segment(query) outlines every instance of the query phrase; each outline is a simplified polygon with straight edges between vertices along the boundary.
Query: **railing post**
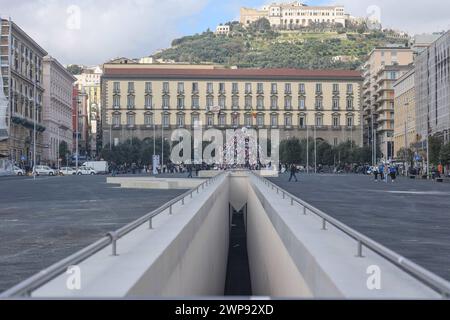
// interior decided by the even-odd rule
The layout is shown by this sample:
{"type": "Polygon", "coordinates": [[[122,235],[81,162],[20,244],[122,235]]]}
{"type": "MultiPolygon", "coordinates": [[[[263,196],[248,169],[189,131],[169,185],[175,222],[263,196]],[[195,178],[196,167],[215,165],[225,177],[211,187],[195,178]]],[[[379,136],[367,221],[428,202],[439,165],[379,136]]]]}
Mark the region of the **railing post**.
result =
{"type": "Polygon", "coordinates": [[[322,230],[327,230],[327,228],[326,223],[327,223],[326,219],[323,219],[322,224],[322,230]]]}
{"type": "Polygon", "coordinates": [[[294,200],[291,196],[291,206],[295,205],[294,204],[294,200]]]}
{"type": "Polygon", "coordinates": [[[112,248],[112,256],[118,256],[117,251],[117,246],[118,236],[116,232],[109,232],[107,235],[111,238],[112,244],[111,242],[112,248]]]}
{"type": "Polygon", "coordinates": [[[169,214],[172,215],[172,205],[170,205],[169,210],[169,214]]]}
{"type": "Polygon", "coordinates": [[[185,198],[183,196],[182,200],[182,204],[184,207],[185,203],[185,198]]]}
{"type": "Polygon", "coordinates": [[[279,188],[277,188],[277,194],[279,194],[279,188]]]}
{"type": "Polygon", "coordinates": [[[190,193],[190,197],[192,200],[193,196],[193,192],[190,193]]]}
{"type": "Polygon", "coordinates": [[[197,194],[199,194],[199,188],[201,187],[197,187],[197,194]]]}
{"type": "Polygon", "coordinates": [[[285,199],[285,192],[283,192],[283,199],[285,199]]]}
{"type": "Polygon", "coordinates": [[[361,241],[358,241],[357,250],[357,257],[361,258],[365,257],[363,255],[363,245],[361,241]]]}
{"type": "Polygon", "coordinates": [[[153,229],[152,218],[153,220],[152,216],[149,220],[149,229],[152,230],[153,229]]]}
{"type": "Polygon", "coordinates": [[[307,209],[304,205],[303,210],[303,215],[307,215],[307,209]]]}

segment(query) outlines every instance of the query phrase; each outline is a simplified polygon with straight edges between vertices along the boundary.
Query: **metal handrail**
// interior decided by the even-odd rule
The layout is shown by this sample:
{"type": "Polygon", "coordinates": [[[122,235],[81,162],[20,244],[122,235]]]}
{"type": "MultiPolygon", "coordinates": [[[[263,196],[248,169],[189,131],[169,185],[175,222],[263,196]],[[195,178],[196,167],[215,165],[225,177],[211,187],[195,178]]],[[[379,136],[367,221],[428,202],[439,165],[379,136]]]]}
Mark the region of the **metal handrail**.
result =
{"type": "Polygon", "coordinates": [[[262,182],[268,187],[275,191],[276,190],[278,194],[282,193],[283,199],[289,199],[292,207],[296,202],[303,207],[303,214],[307,216],[307,210],[322,219],[322,230],[327,230],[327,224],[331,225],[357,242],[357,252],[356,257],[363,258],[363,247],[367,248],[386,259],[421,282],[440,294],[446,299],[450,298],[450,283],[444,279],[404,257],[362,234],[316,208],[288,192],[269,180],[251,171],[254,176],[262,182]]]}
{"type": "Polygon", "coordinates": [[[32,292],[54,279],[66,271],[70,267],[83,261],[110,245],[112,246],[112,256],[117,256],[117,243],[121,238],[148,222],[150,230],[154,228],[152,223],[154,218],[168,210],[171,216],[173,207],[180,202],[184,206],[186,198],[193,198],[194,194],[199,194],[201,190],[215,182],[225,172],[220,172],[219,174],[205,181],[199,185],[174,199],[157,209],[121,228],[108,234],[93,244],[81,250],[67,258],[62,260],[29,278],[10,289],[0,294],[0,299],[16,297],[30,297],[32,292]]]}

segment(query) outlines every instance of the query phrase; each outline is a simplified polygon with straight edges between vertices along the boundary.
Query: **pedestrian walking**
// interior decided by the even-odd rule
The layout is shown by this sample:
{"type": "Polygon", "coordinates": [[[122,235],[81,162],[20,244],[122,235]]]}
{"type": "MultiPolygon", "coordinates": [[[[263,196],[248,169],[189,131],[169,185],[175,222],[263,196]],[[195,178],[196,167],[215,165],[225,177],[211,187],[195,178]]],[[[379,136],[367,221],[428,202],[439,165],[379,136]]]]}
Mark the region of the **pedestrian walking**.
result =
{"type": "Polygon", "coordinates": [[[379,171],[377,167],[375,165],[373,168],[373,172],[375,180],[375,182],[378,182],[379,171]]]}
{"type": "Polygon", "coordinates": [[[193,170],[192,165],[188,165],[187,172],[188,170],[188,178],[193,178],[193,170]]]}
{"type": "Polygon", "coordinates": [[[397,173],[397,168],[394,166],[390,166],[389,171],[389,172],[391,179],[392,183],[394,183],[396,179],[397,173]]]}
{"type": "Polygon", "coordinates": [[[298,180],[296,176],[297,168],[293,163],[290,168],[290,175],[289,182],[291,182],[294,177],[296,183],[297,181],[298,183],[298,180]]]}

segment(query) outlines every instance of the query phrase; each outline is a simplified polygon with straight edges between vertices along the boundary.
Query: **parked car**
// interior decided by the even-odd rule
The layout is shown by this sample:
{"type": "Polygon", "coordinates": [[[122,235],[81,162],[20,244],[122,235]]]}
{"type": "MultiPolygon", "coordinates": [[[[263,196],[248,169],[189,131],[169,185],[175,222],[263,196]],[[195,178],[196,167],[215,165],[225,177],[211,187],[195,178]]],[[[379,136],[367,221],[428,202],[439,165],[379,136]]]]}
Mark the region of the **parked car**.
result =
{"type": "Polygon", "coordinates": [[[33,170],[38,176],[41,175],[55,176],[56,175],[56,171],[53,169],[47,166],[36,166],[33,170]]]}
{"type": "Polygon", "coordinates": [[[22,169],[16,166],[14,166],[13,170],[15,175],[19,176],[23,176],[25,175],[25,171],[22,169]]]}
{"type": "Polygon", "coordinates": [[[96,171],[93,168],[87,167],[82,166],[81,168],[80,166],[76,174],[79,175],[96,175],[96,171]]]}
{"type": "Polygon", "coordinates": [[[65,176],[68,175],[76,175],[76,173],[77,173],[75,169],[71,167],[62,167],[60,170],[60,174],[65,176]]]}

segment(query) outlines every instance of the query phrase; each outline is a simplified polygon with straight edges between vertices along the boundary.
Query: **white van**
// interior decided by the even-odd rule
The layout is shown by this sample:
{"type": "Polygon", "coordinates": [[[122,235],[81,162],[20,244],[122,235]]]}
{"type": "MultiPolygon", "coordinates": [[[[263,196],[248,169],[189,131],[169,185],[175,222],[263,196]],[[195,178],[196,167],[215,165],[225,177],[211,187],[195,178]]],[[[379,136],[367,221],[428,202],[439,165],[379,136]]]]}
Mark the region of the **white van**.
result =
{"type": "Polygon", "coordinates": [[[108,174],[109,172],[109,166],[107,161],[92,161],[90,162],[86,162],[81,166],[86,167],[92,168],[94,169],[96,174],[108,174]]]}

